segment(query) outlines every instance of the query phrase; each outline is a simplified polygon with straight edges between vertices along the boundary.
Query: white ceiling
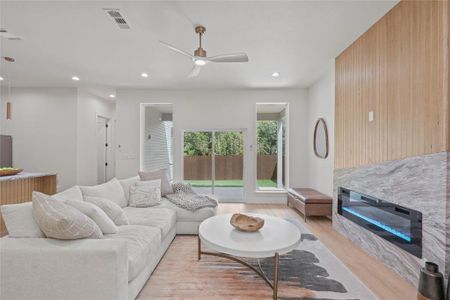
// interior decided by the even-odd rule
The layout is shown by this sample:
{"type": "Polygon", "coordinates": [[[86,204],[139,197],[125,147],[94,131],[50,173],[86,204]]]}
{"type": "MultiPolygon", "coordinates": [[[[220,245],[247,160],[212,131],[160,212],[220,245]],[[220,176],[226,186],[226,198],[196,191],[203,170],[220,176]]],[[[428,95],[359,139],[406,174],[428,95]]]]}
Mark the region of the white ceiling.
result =
{"type": "Polygon", "coordinates": [[[187,1],[168,2],[137,1],[0,1],[0,27],[21,38],[21,42],[1,38],[0,51],[2,56],[11,56],[17,59],[14,64],[1,62],[0,76],[10,77],[13,86],[69,86],[119,88],[124,87],[179,88],[264,88],[281,87],[292,88],[309,86],[324,74],[335,57],[395,5],[397,1],[206,1],[199,2],[187,1]],[[159,45],[159,39],[191,52],[196,48],[197,40],[193,28],[198,23],[205,25],[207,30],[204,40],[204,47],[210,56],[222,53],[243,51],[248,53],[250,62],[238,64],[211,64],[206,66],[197,78],[185,78],[193,64],[188,59],[159,45]],[[119,8],[131,27],[128,31],[120,29],[102,8],[119,8]],[[82,80],[76,83],[70,79],[75,74],[82,80]],[[282,76],[272,79],[271,74],[276,71],[282,76]],[[150,75],[146,80],[140,76],[143,71],[150,75]]]}

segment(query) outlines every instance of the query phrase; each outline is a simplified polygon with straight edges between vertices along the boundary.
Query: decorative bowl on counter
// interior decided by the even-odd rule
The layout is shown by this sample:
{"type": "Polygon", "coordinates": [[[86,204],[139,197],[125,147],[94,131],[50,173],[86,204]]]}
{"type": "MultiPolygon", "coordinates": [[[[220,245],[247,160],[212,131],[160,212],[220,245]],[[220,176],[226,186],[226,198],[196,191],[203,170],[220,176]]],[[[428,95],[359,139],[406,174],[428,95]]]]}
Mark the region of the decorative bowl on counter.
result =
{"type": "Polygon", "coordinates": [[[11,168],[0,168],[0,176],[12,176],[17,174],[23,171],[23,169],[11,168]]]}
{"type": "Polygon", "coordinates": [[[264,220],[258,217],[249,216],[244,214],[236,213],[234,214],[233,214],[230,220],[231,225],[237,229],[238,230],[248,232],[253,232],[257,231],[263,227],[264,225],[264,220]]]}

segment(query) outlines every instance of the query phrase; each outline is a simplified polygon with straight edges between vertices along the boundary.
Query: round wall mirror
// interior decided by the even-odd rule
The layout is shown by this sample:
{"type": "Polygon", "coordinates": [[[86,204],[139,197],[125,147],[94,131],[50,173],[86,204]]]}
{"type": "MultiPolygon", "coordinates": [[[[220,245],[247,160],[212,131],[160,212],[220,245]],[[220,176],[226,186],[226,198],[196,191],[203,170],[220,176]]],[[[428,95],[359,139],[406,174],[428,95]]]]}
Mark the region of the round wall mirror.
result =
{"type": "Polygon", "coordinates": [[[317,157],[326,159],[328,155],[328,136],[327,127],[324,119],[323,118],[319,118],[316,123],[315,125],[314,132],[314,152],[317,157]]]}

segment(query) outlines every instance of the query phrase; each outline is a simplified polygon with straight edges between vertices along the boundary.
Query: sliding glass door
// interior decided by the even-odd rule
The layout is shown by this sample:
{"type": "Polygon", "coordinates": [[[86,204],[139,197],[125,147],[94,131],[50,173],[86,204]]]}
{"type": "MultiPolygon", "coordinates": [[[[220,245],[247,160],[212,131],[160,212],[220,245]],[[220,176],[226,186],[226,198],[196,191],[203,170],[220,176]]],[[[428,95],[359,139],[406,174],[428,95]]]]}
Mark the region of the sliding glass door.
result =
{"type": "Polygon", "coordinates": [[[201,194],[213,194],[222,202],[239,202],[243,201],[243,193],[244,189],[243,180],[243,164],[244,160],[243,153],[243,131],[237,131],[227,130],[217,131],[195,131],[185,132],[184,137],[184,180],[192,184],[195,191],[201,194]]]}
{"type": "Polygon", "coordinates": [[[201,194],[211,194],[213,186],[212,165],[213,165],[212,136],[212,132],[200,131],[195,132],[185,132],[184,137],[184,180],[190,183],[194,187],[195,191],[201,194]]]}

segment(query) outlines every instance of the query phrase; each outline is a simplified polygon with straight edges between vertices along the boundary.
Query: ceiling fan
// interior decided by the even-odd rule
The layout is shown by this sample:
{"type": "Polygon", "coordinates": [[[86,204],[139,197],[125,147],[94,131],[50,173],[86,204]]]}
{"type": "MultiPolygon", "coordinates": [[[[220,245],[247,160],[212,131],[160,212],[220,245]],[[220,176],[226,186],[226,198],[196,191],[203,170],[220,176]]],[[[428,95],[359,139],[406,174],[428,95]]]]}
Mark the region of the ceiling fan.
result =
{"type": "Polygon", "coordinates": [[[206,30],[207,29],[203,26],[200,25],[195,27],[195,31],[199,36],[199,47],[194,51],[194,55],[192,55],[187,52],[177,48],[169,44],[162,41],[159,41],[162,45],[174,51],[186,56],[192,60],[194,64],[192,71],[188,75],[189,78],[198,76],[202,66],[206,65],[208,63],[229,63],[248,62],[248,57],[246,53],[232,53],[219,55],[208,57],[206,51],[202,47],[202,37],[206,30]]]}

